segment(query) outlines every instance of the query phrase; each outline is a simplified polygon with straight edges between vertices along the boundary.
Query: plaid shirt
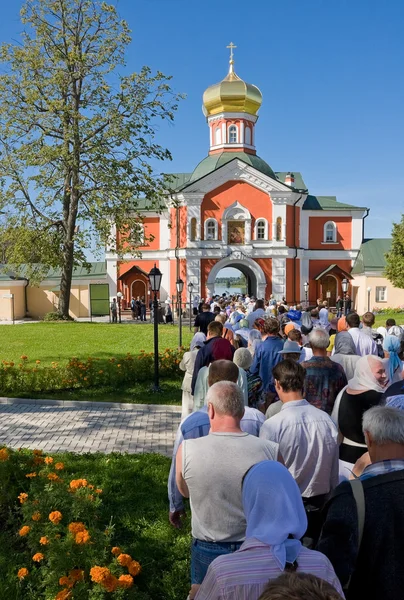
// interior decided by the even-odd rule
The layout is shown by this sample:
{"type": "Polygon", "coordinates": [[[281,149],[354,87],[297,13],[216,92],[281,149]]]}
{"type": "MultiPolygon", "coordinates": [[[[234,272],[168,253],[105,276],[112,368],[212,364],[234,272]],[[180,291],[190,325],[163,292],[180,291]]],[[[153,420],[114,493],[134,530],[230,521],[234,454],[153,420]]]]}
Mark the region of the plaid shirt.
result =
{"type": "Polygon", "coordinates": [[[379,475],[401,470],[404,470],[404,460],[396,459],[394,460],[386,460],[377,462],[367,466],[360,477],[361,480],[363,480],[379,475]]]}

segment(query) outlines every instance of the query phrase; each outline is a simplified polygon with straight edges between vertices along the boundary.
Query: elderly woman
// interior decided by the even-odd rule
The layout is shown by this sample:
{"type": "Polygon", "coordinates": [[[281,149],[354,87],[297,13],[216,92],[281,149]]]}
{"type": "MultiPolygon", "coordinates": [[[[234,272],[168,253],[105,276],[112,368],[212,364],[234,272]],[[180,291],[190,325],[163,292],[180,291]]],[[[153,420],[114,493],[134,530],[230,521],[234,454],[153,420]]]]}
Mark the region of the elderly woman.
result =
{"type": "Polygon", "coordinates": [[[348,381],[354,377],[355,368],[360,356],[356,354],[356,349],[351,335],[346,331],[342,331],[335,336],[334,353],[330,357],[333,362],[336,362],[342,366],[348,381]]]}
{"type": "Polygon", "coordinates": [[[189,352],[185,352],[181,361],[179,367],[185,373],[181,388],[182,390],[182,412],[181,417],[182,419],[192,413],[193,409],[193,397],[191,393],[191,386],[196,356],[199,350],[203,345],[206,340],[205,334],[201,332],[197,332],[194,336],[191,342],[189,352]]]}
{"type": "Polygon", "coordinates": [[[341,391],[336,400],[333,411],[332,417],[338,428],[342,437],[339,456],[341,461],[348,463],[355,463],[367,450],[362,429],[362,416],[371,407],[379,404],[386,387],[387,379],[384,360],[371,354],[359,358],[356,364],[354,377],[348,381],[348,386],[341,391]]]}
{"type": "Polygon", "coordinates": [[[247,348],[239,348],[234,352],[233,361],[237,366],[242,368],[246,372],[248,389],[248,405],[251,407],[258,408],[261,403],[261,397],[260,390],[262,386],[262,381],[258,374],[254,375],[249,372],[253,359],[253,358],[250,352],[247,348]]]}
{"type": "Polygon", "coordinates": [[[394,335],[387,334],[383,342],[383,348],[386,360],[388,358],[388,374],[389,384],[395,383],[403,379],[402,343],[399,338],[394,335]]]}
{"type": "Polygon", "coordinates": [[[340,583],[328,558],[319,552],[304,547],[300,541],[307,529],[307,517],[298,487],[293,478],[284,466],[274,461],[263,461],[253,466],[244,477],[242,491],[243,507],[247,524],[245,541],[239,550],[231,554],[221,556],[210,564],[205,578],[196,596],[196,600],[258,600],[269,581],[288,571],[294,571],[313,574],[328,582],[343,596],[340,583]]]}

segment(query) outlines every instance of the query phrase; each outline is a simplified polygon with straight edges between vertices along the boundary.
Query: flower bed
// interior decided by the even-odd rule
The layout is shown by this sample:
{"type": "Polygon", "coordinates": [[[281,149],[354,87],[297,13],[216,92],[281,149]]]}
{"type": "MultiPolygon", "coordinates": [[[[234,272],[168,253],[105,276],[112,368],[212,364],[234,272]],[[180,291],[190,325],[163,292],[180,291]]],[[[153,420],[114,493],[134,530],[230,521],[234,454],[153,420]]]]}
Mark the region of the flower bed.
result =
{"type": "MultiPolygon", "coordinates": [[[[154,354],[141,350],[139,354],[135,355],[128,353],[124,356],[105,359],[90,357],[84,360],[73,356],[66,365],[56,362],[42,366],[40,360],[30,360],[27,355],[22,355],[18,363],[11,361],[3,360],[0,364],[0,393],[5,394],[28,390],[34,392],[88,388],[94,387],[113,386],[119,387],[124,384],[152,380],[154,373],[154,354]]],[[[181,376],[178,366],[184,350],[168,349],[159,354],[159,370],[161,377],[181,376]]]]}

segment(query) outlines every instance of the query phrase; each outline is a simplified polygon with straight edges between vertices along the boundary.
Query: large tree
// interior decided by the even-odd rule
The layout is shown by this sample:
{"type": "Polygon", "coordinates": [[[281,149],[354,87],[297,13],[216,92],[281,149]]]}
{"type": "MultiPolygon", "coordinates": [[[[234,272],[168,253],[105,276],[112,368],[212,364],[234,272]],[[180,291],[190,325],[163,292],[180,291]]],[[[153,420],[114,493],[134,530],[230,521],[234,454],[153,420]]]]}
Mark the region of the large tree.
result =
{"type": "Polygon", "coordinates": [[[395,287],[404,288],[404,216],[403,214],[400,223],[393,223],[392,242],[391,250],[386,255],[386,264],[385,273],[387,278],[395,287]]]}
{"type": "Polygon", "coordinates": [[[179,97],[170,89],[168,77],[159,72],[153,75],[147,66],[137,73],[125,74],[124,52],[131,40],[127,23],[119,19],[115,6],[96,0],[26,0],[20,13],[24,27],[21,43],[0,46],[0,60],[3,64],[0,80],[0,173],[3,179],[0,189],[0,211],[7,212],[7,234],[10,238],[8,258],[17,267],[39,253],[44,268],[59,266],[62,270],[59,313],[68,316],[73,265],[85,262],[85,251],[95,234],[98,243],[121,251],[123,242],[127,251],[135,251],[142,238],[141,218],[136,209],[136,198],[146,198],[150,207],[157,206],[165,188],[162,176],[154,172],[151,163],[156,159],[170,159],[170,153],[155,142],[157,119],[172,121],[179,97]],[[122,233],[120,247],[111,231],[113,222],[122,233]]]}

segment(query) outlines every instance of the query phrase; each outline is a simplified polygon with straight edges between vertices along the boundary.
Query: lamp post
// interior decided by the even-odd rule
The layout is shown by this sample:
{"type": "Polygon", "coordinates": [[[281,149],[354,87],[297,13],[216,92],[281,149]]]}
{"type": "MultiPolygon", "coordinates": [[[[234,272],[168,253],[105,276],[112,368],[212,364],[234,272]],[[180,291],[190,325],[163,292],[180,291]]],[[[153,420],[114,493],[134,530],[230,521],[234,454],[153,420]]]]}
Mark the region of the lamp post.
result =
{"type": "Polygon", "coordinates": [[[371,292],[372,288],[370,287],[367,288],[368,298],[368,307],[367,309],[369,313],[370,311],[370,304],[371,292]]]}
{"type": "Polygon", "coordinates": [[[159,292],[162,278],[162,274],[155,264],[148,275],[151,289],[153,293],[154,333],[154,382],[153,391],[157,392],[161,391],[159,385],[159,366],[158,343],[158,317],[157,319],[158,306],[157,293],[159,292]]]}
{"type": "Polygon", "coordinates": [[[191,332],[192,309],[192,298],[193,288],[193,284],[191,281],[188,285],[189,299],[189,312],[190,310],[189,317],[189,328],[191,332]]]}
{"type": "Polygon", "coordinates": [[[178,300],[179,312],[179,348],[183,347],[182,346],[182,293],[184,285],[183,279],[179,278],[178,278],[176,282],[177,296],[178,300]]]}
{"type": "Polygon", "coordinates": [[[341,283],[343,294],[343,313],[345,317],[346,309],[346,294],[348,289],[349,283],[347,279],[345,278],[344,278],[341,283]]]}
{"type": "Polygon", "coordinates": [[[118,322],[121,323],[121,307],[122,297],[123,295],[121,291],[117,292],[118,310],[118,322]]]}
{"type": "Polygon", "coordinates": [[[305,281],[304,284],[305,300],[306,304],[306,308],[307,310],[308,302],[308,295],[309,285],[308,281],[305,281]]]}

